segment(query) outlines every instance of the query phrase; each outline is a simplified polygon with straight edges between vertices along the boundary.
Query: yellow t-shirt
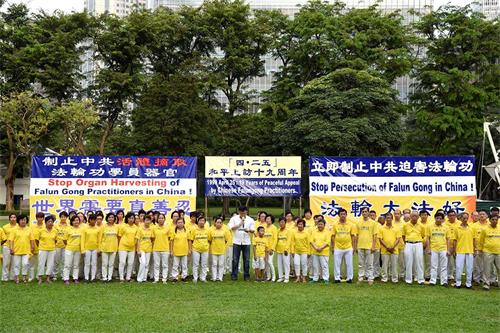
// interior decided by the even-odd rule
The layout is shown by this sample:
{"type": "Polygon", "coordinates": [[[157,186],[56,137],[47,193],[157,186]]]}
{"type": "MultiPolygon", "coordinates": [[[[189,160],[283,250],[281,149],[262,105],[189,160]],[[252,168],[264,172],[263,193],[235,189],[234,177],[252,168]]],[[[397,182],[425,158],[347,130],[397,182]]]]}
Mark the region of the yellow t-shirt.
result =
{"type": "MultiPolygon", "coordinates": [[[[45,229],[45,224],[40,225],[36,224],[31,225],[31,227],[34,239],[37,239],[38,234],[42,231],[41,230],[45,229]]],[[[33,254],[36,255],[38,254],[39,250],[38,246],[35,241],[33,254]]]]}
{"type": "MultiPolygon", "coordinates": [[[[393,226],[399,229],[401,236],[403,233],[403,228],[405,223],[402,219],[400,222],[393,221],[393,226]]],[[[397,246],[400,254],[403,249],[404,249],[404,243],[402,239],[401,239],[397,246]]]]}
{"type": "Polygon", "coordinates": [[[352,249],[353,245],[352,244],[352,236],[357,235],[357,226],[353,223],[347,222],[343,223],[337,222],[339,223],[335,223],[332,229],[332,234],[334,237],[334,249],[341,250],[352,249]]]}
{"type": "Polygon", "coordinates": [[[277,240],[275,248],[276,253],[284,253],[285,251],[290,252],[291,235],[292,231],[288,229],[285,228],[284,230],[279,229],[277,235],[277,240]]]}
{"type": "MultiPolygon", "coordinates": [[[[388,247],[393,247],[395,243],[398,238],[401,238],[401,233],[399,228],[391,225],[391,228],[385,225],[379,227],[378,233],[377,237],[383,241],[388,247]]],[[[381,254],[390,254],[385,247],[381,245],[381,254]]],[[[399,249],[400,248],[396,247],[393,252],[394,254],[398,254],[399,253],[399,249]]]]}
{"type": "MultiPolygon", "coordinates": [[[[7,244],[8,240],[4,231],[1,227],[0,229],[0,243],[3,247],[4,244],[7,244]]],[[[0,257],[1,259],[1,255],[0,257]]]]}
{"type": "Polygon", "coordinates": [[[100,228],[96,226],[92,227],[90,225],[82,231],[82,237],[83,249],[84,251],[91,250],[95,250],[99,249],[99,242],[101,235],[101,230],[100,228]]]}
{"type": "Polygon", "coordinates": [[[455,230],[453,238],[456,242],[456,254],[474,254],[474,247],[473,240],[476,239],[476,235],[471,227],[462,227],[460,224],[455,230]]]}
{"type": "MultiPolygon", "coordinates": [[[[479,222],[478,223],[470,224],[469,225],[472,229],[475,234],[475,238],[478,239],[479,239],[482,232],[485,229],[489,226],[489,223],[487,222],[483,224],[479,222]]],[[[478,250],[482,250],[481,244],[478,241],[478,250]]]]}
{"type": "Polygon", "coordinates": [[[31,254],[31,241],[34,240],[31,228],[27,227],[23,228],[19,227],[11,230],[9,237],[9,241],[14,241],[13,247],[14,253],[16,255],[26,255],[31,254]]]}
{"type": "Polygon", "coordinates": [[[169,231],[169,227],[165,225],[161,226],[157,225],[153,230],[153,235],[154,239],[153,250],[155,252],[170,252],[169,245],[169,237],[168,239],[169,231]]]}
{"type": "Polygon", "coordinates": [[[83,250],[83,246],[81,241],[82,239],[82,235],[83,231],[81,227],[76,228],[71,226],[72,227],[66,228],[65,237],[64,235],[66,242],[67,240],[66,250],[71,251],[76,251],[80,252],[83,250]]]}
{"type": "Polygon", "coordinates": [[[118,234],[120,238],[119,244],[118,251],[126,251],[130,252],[135,251],[135,239],[138,228],[135,224],[131,226],[128,224],[124,224],[118,229],[118,234]]]}
{"type": "Polygon", "coordinates": [[[54,227],[49,231],[45,228],[39,231],[34,238],[39,241],[39,250],[47,251],[51,251],[55,250],[57,234],[58,233],[55,227],[54,227]]]}
{"type": "Polygon", "coordinates": [[[322,251],[318,252],[313,249],[313,253],[314,255],[325,256],[329,256],[330,249],[331,243],[331,232],[325,227],[326,228],[322,230],[324,231],[315,230],[312,232],[310,240],[316,247],[321,247],[325,245],[327,245],[322,251]]]}
{"type": "Polygon", "coordinates": [[[227,245],[230,239],[230,233],[228,230],[221,227],[221,229],[211,228],[209,232],[208,237],[210,244],[210,248],[211,254],[216,255],[221,255],[226,253],[227,245]]]}
{"type": "Polygon", "coordinates": [[[286,222],[285,227],[285,229],[290,230],[292,230],[296,228],[295,222],[293,221],[289,222],[286,222]]]}
{"type": "Polygon", "coordinates": [[[403,227],[403,234],[401,235],[405,236],[405,241],[408,242],[422,242],[426,235],[425,227],[421,224],[418,221],[415,225],[410,222],[407,222],[403,227]]]}
{"type": "Polygon", "coordinates": [[[255,236],[257,237],[253,237],[253,242],[252,242],[255,247],[255,256],[258,257],[265,257],[266,252],[268,245],[268,239],[267,239],[264,237],[263,237],[255,236]]]}
{"type": "Polygon", "coordinates": [[[309,254],[310,252],[310,233],[304,229],[303,231],[299,231],[297,228],[292,234],[291,239],[291,253],[296,254],[309,254]]]}
{"type": "Polygon", "coordinates": [[[426,236],[429,240],[430,246],[431,251],[448,251],[447,243],[447,239],[452,239],[452,232],[450,228],[443,223],[439,227],[435,224],[431,224],[427,225],[426,232],[426,236]]]}
{"type": "Polygon", "coordinates": [[[100,251],[107,253],[112,253],[118,251],[118,236],[119,226],[115,224],[111,225],[107,224],[100,229],[101,236],[100,237],[101,242],[100,243],[100,251]]]}
{"type": "Polygon", "coordinates": [[[198,226],[195,230],[194,227],[189,233],[189,240],[192,241],[192,249],[197,252],[202,253],[208,252],[209,248],[208,235],[208,228],[206,228],[200,229],[198,226]]]}
{"type": "Polygon", "coordinates": [[[264,236],[268,241],[268,249],[274,251],[276,244],[277,240],[278,228],[272,224],[270,225],[265,225],[265,232],[264,236]]]}
{"type": "Polygon", "coordinates": [[[360,219],[357,224],[358,239],[357,246],[360,249],[371,249],[373,244],[373,238],[377,233],[377,225],[378,223],[370,219],[366,221],[360,219]]]}
{"type": "Polygon", "coordinates": [[[172,255],[180,257],[181,256],[185,256],[187,255],[189,251],[188,244],[188,233],[185,228],[182,230],[178,230],[175,233],[175,229],[176,228],[172,229],[169,235],[169,239],[174,242],[173,243],[173,251],[172,255]]]}
{"type": "Polygon", "coordinates": [[[56,248],[65,248],[64,239],[66,231],[66,229],[70,227],[68,224],[63,224],[65,225],[59,224],[58,224],[53,227],[57,230],[56,244],[56,248]]]}
{"type": "Polygon", "coordinates": [[[4,234],[5,232],[5,237],[7,241],[3,244],[3,246],[8,247],[10,247],[9,241],[10,235],[13,230],[17,229],[18,226],[17,223],[15,225],[11,225],[10,222],[2,227],[4,234]]]}
{"type": "Polygon", "coordinates": [[[496,254],[500,254],[500,227],[491,228],[491,225],[488,225],[487,228],[483,229],[481,233],[479,242],[481,245],[482,251],[486,253],[496,254]]]}
{"type": "Polygon", "coordinates": [[[141,252],[150,253],[153,251],[153,244],[152,240],[154,232],[151,228],[145,229],[144,227],[140,227],[137,231],[136,236],[136,240],[140,241],[139,242],[139,249],[141,252]]]}

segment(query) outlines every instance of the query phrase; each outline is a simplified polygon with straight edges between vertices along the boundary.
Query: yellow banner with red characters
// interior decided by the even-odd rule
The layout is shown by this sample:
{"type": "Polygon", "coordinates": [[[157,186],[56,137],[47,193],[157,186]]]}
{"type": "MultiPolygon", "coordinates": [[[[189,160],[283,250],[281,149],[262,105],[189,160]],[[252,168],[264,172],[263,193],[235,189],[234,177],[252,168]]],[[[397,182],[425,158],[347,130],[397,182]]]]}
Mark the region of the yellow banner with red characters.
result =
{"type": "Polygon", "coordinates": [[[426,210],[432,215],[439,209],[446,211],[454,210],[458,213],[466,211],[473,212],[476,206],[475,161],[473,156],[435,156],[433,157],[373,157],[369,158],[333,157],[311,157],[309,161],[310,207],[314,214],[322,214],[329,222],[336,219],[340,208],[347,209],[349,220],[357,220],[361,215],[361,209],[366,207],[377,212],[377,214],[392,213],[397,209],[426,210]]]}

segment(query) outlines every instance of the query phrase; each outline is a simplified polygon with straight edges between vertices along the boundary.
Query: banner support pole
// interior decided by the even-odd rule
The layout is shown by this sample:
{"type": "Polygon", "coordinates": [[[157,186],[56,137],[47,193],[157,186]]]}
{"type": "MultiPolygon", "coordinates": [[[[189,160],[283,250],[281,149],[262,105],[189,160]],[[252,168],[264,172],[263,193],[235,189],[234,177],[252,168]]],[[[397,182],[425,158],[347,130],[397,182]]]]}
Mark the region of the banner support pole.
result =
{"type": "Polygon", "coordinates": [[[302,196],[300,196],[299,199],[299,215],[301,218],[302,214],[302,196]]]}
{"type": "Polygon", "coordinates": [[[205,210],[204,208],[205,212],[205,217],[207,220],[208,222],[208,199],[206,195],[205,194],[204,200],[205,210]]]}

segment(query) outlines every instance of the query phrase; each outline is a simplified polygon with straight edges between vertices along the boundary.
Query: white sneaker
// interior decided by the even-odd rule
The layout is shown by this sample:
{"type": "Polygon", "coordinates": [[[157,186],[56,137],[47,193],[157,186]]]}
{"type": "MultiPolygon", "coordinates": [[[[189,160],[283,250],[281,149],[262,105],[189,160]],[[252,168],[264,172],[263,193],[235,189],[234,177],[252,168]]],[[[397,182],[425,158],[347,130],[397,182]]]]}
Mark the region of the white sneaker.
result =
{"type": "Polygon", "coordinates": [[[276,282],[280,283],[283,282],[283,278],[282,280],[281,278],[276,281],[276,282]]]}
{"type": "Polygon", "coordinates": [[[282,282],[286,283],[289,283],[289,280],[285,280],[282,282]]]}

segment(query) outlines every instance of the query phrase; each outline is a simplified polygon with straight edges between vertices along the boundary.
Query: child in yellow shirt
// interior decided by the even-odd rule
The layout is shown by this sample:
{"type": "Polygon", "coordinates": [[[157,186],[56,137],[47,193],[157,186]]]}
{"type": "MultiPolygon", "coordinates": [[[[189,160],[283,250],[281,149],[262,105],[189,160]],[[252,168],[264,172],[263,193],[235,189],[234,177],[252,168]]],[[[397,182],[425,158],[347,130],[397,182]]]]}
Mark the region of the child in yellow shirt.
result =
{"type": "Polygon", "coordinates": [[[257,236],[254,237],[253,242],[254,265],[255,275],[255,280],[259,282],[264,281],[264,277],[265,263],[268,247],[268,240],[264,236],[265,229],[262,225],[257,228],[257,236]]]}

